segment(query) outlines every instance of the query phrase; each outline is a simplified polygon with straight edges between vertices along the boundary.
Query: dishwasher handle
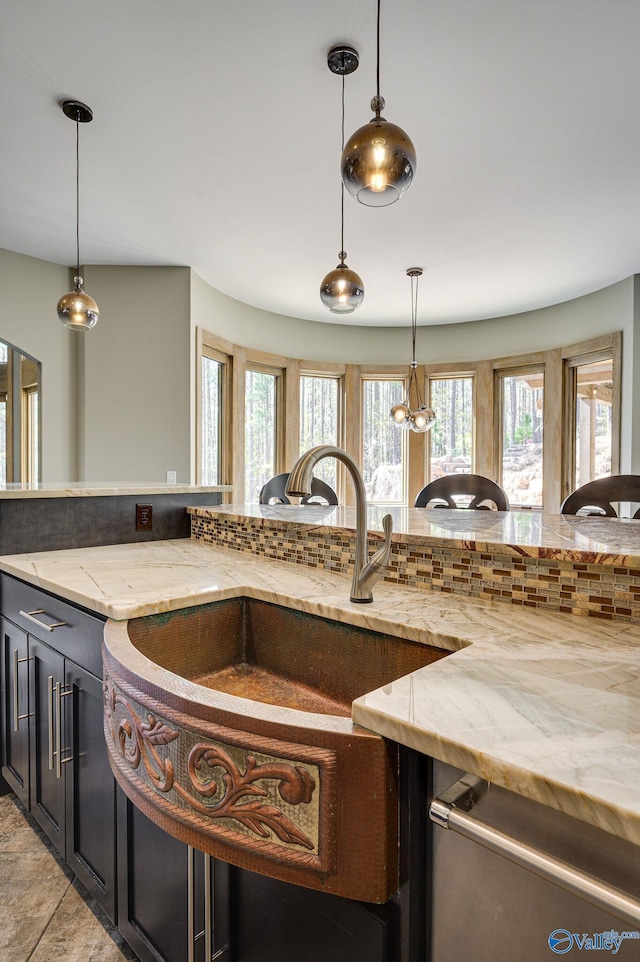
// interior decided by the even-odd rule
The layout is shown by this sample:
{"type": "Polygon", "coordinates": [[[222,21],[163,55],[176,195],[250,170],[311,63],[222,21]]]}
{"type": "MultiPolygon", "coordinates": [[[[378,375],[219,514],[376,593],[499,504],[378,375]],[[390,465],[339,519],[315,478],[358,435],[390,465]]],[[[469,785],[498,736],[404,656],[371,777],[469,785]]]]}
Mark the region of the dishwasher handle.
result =
{"type": "Polygon", "coordinates": [[[469,810],[478,799],[473,787],[481,781],[467,775],[441,796],[433,800],[429,808],[429,818],[440,827],[451,830],[570,892],[624,920],[640,927],[640,902],[619,889],[567,863],[528,845],[490,826],[478,821],[456,806],[456,796],[460,799],[462,808],[469,810]]]}

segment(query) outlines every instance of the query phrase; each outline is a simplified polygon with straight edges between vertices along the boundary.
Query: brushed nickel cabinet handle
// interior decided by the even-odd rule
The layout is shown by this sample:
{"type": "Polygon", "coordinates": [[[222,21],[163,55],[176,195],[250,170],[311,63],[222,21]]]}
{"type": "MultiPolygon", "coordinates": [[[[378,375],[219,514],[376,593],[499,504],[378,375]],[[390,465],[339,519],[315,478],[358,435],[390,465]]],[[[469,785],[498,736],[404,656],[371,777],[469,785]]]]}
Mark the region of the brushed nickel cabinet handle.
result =
{"type": "Polygon", "coordinates": [[[188,863],[188,887],[187,891],[188,901],[188,945],[187,949],[188,955],[187,962],[195,962],[195,921],[194,917],[195,905],[194,855],[194,849],[189,844],[187,853],[188,863]]]}
{"type": "Polygon", "coordinates": [[[55,622],[51,624],[47,624],[35,617],[34,616],[38,614],[45,614],[44,609],[37,609],[31,612],[26,612],[22,610],[18,611],[20,615],[28,619],[41,628],[51,633],[58,627],[66,626],[68,623],[63,621],[55,622]]]}
{"type": "Polygon", "coordinates": [[[19,732],[19,725],[20,721],[29,717],[29,712],[22,714],[19,713],[19,695],[18,678],[19,664],[27,662],[32,659],[28,657],[20,658],[18,649],[12,649],[13,686],[12,697],[13,717],[13,731],[19,732]]]}
{"type": "Polygon", "coordinates": [[[48,719],[48,766],[49,770],[54,770],[54,758],[55,754],[54,741],[54,679],[52,675],[47,678],[48,707],[47,715],[48,719]]]}
{"type": "Polygon", "coordinates": [[[58,681],[54,685],[55,699],[55,747],[54,751],[55,759],[56,779],[62,779],[62,765],[67,763],[73,760],[73,756],[62,759],[62,698],[72,695],[73,689],[62,691],[62,682],[58,681]]]}
{"type": "Polygon", "coordinates": [[[204,853],[204,870],[205,874],[204,879],[205,907],[204,929],[205,947],[205,959],[209,960],[213,958],[213,900],[211,882],[211,856],[204,853]]]}

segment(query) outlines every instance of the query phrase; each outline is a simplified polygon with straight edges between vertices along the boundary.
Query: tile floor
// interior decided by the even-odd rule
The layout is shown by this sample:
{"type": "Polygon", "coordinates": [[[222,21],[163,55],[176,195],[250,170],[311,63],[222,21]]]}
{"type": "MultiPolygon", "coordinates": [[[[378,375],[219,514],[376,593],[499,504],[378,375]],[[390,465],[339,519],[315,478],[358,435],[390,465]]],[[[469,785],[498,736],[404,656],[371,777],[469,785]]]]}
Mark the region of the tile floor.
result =
{"type": "Polygon", "coordinates": [[[12,794],[0,797],[0,962],[136,962],[137,958],[99,907],[55,851],[30,815],[12,794]]]}

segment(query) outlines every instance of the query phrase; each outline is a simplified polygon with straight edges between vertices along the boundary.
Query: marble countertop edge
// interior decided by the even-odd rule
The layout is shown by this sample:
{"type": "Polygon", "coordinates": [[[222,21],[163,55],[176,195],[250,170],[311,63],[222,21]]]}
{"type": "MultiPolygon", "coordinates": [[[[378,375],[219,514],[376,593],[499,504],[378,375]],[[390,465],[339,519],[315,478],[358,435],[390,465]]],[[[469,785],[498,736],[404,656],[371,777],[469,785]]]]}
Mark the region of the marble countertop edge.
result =
{"type": "MultiPolygon", "coordinates": [[[[382,518],[388,511],[393,519],[392,543],[421,547],[427,550],[434,547],[470,551],[524,560],[531,559],[640,568],[640,520],[553,515],[516,509],[506,512],[403,508],[368,505],[368,536],[373,545],[382,540],[382,518]]],[[[345,506],[305,505],[216,505],[210,506],[192,506],[187,509],[192,517],[217,519],[246,524],[267,530],[286,527],[319,537],[331,534],[354,535],[356,530],[355,509],[345,506]]]]}
{"type": "Polygon", "coordinates": [[[622,802],[594,795],[587,787],[564,783],[532,768],[528,768],[486,751],[480,751],[437,732],[431,732],[408,725],[399,724],[396,717],[365,705],[367,695],[353,703],[352,717],[355,724],[374,732],[461,770],[482,778],[488,782],[547,806],[640,846],[640,810],[622,802]]]}

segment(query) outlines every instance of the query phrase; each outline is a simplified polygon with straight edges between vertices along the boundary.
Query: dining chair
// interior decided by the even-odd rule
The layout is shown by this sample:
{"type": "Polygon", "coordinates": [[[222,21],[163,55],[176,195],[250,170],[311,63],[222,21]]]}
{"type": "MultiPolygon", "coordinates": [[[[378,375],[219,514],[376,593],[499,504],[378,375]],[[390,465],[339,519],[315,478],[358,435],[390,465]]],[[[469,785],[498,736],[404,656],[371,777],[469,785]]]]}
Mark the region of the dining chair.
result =
{"type": "Polygon", "coordinates": [[[460,473],[438,478],[426,485],[418,494],[414,503],[414,507],[423,508],[430,506],[436,508],[456,508],[461,507],[471,509],[509,511],[508,498],[505,491],[495,482],[486,477],[474,474],[460,473]],[[454,499],[458,496],[472,496],[468,504],[461,505],[454,499]]]}
{"type": "MultiPolygon", "coordinates": [[[[284,491],[290,474],[286,472],[272,477],[263,487],[260,492],[259,499],[259,504],[292,504],[284,491]]],[[[338,505],[338,498],[333,489],[326,482],[314,477],[311,486],[311,493],[301,499],[300,504],[319,504],[338,505]]]]}
{"type": "MultiPolygon", "coordinates": [[[[618,513],[613,506],[614,503],[625,502],[640,504],[640,475],[625,474],[627,475],[615,475],[596,479],[578,488],[567,497],[563,503],[560,510],[561,514],[585,514],[589,516],[618,517],[618,513]]],[[[640,506],[632,517],[636,519],[640,519],[640,506]]]]}

